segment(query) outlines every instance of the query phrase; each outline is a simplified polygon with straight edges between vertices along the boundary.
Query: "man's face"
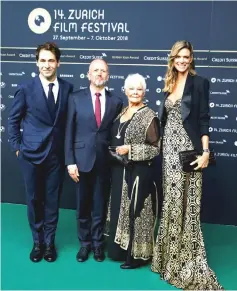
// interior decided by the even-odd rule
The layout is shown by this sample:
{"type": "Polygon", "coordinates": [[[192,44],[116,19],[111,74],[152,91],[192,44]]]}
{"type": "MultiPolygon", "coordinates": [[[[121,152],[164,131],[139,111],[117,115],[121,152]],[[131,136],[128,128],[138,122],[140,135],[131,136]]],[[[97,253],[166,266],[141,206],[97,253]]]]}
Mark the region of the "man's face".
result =
{"type": "Polygon", "coordinates": [[[46,80],[50,81],[54,81],[54,80],[56,77],[56,71],[60,64],[60,62],[57,62],[55,55],[51,52],[52,51],[42,49],[39,54],[39,58],[37,62],[37,66],[39,67],[39,71],[42,77],[43,76],[46,80]]]}
{"type": "Polygon", "coordinates": [[[88,78],[91,83],[93,86],[98,88],[103,87],[105,86],[107,81],[108,81],[109,76],[108,67],[106,63],[102,60],[94,60],[90,65],[88,73],[88,78]]]}

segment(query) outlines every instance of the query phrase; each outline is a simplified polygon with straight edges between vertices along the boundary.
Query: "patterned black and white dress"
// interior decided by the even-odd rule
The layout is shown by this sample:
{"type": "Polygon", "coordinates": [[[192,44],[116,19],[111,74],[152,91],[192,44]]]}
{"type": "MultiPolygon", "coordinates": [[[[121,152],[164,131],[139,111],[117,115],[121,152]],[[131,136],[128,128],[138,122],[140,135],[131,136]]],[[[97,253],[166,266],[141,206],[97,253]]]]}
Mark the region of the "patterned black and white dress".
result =
{"type": "Polygon", "coordinates": [[[132,167],[126,168],[119,164],[113,164],[111,170],[111,180],[112,184],[110,202],[107,220],[107,233],[109,234],[108,243],[108,256],[114,260],[129,262],[134,259],[145,260],[149,260],[152,256],[154,244],[154,231],[157,214],[157,192],[155,183],[153,177],[153,166],[152,164],[154,157],[158,155],[160,150],[159,143],[160,136],[159,129],[159,123],[154,111],[153,111],[145,105],[133,115],[132,119],[125,123],[120,123],[120,118],[126,111],[126,109],[120,114],[113,124],[111,146],[130,145],[129,158],[132,162],[132,167]],[[118,128],[121,128],[121,139],[116,138],[118,128]]]}
{"type": "Polygon", "coordinates": [[[163,142],[163,184],[164,198],[160,224],[157,238],[154,250],[152,265],[152,271],[160,273],[162,278],[177,287],[186,290],[217,290],[223,288],[217,281],[215,274],[208,266],[200,222],[200,212],[202,189],[202,172],[193,172],[188,174],[182,171],[181,165],[179,159],[179,151],[193,150],[193,145],[184,128],[182,123],[181,112],[181,100],[178,100],[174,103],[167,98],[165,103],[165,107],[167,114],[167,121],[164,129],[163,142]]]}

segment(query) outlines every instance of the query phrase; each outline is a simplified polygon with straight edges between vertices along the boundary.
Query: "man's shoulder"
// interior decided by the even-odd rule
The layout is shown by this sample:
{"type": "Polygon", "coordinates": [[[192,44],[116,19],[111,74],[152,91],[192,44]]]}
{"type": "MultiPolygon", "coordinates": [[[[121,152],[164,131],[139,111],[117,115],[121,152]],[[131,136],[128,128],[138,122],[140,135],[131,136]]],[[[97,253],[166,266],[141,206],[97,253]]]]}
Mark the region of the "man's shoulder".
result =
{"type": "Polygon", "coordinates": [[[28,89],[32,90],[32,89],[35,85],[36,83],[34,78],[30,79],[25,81],[25,82],[18,85],[18,89],[28,89]]]}
{"type": "Polygon", "coordinates": [[[83,88],[85,89],[79,89],[71,93],[70,96],[77,97],[77,98],[86,94],[88,94],[89,90],[88,92],[89,89],[87,88],[83,88]]]}
{"type": "Polygon", "coordinates": [[[61,84],[69,87],[73,87],[73,84],[64,79],[63,79],[59,77],[57,77],[59,84],[61,83],[61,84]]]}
{"type": "Polygon", "coordinates": [[[113,92],[106,90],[106,94],[108,94],[111,98],[112,96],[113,100],[117,101],[119,103],[123,103],[123,101],[122,97],[117,94],[115,93],[117,92],[113,92]]]}

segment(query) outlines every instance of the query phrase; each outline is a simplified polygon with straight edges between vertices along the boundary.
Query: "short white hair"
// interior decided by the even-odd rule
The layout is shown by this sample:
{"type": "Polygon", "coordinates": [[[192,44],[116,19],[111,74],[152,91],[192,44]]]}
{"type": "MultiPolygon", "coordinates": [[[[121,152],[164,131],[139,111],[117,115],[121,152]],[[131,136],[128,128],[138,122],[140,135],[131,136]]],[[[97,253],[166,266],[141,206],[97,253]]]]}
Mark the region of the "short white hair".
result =
{"type": "Polygon", "coordinates": [[[145,78],[141,75],[137,73],[135,74],[129,74],[125,80],[124,85],[124,89],[128,89],[129,87],[130,86],[135,84],[133,83],[139,82],[141,84],[144,91],[145,93],[146,89],[146,83],[145,78]]]}

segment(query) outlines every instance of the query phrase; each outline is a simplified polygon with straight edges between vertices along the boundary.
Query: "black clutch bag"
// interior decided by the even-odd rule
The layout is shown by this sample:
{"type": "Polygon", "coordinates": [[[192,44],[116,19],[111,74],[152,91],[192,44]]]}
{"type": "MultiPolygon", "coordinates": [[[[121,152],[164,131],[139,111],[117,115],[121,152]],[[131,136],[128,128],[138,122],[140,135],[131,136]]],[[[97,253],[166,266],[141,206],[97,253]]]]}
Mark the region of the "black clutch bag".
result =
{"type": "Polygon", "coordinates": [[[126,167],[131,166],[132,162],[132,161],[128,159],[128,155],[121,155],[116,152],[116,146],[110,146],[109,149],[109,153],[110,161],[113,163],[118,163],[126,167]]]}
{"type": "MultiPolygon", "coordinates": [[[[195,150],[188,150],[190,151],[185,151],[179,152],[179,156],[180,162],[182,166],[182,170],[187,173],[189,173],[193,171],[200,171],[203,169],[195,170],[194,169],[197,165],[198,164],[190,165],[190,163],[191,163],[197,159],[197,156],[201,155],[195,150]]],[[[216,165],[216,163],[215,154],[213,150],[210,150],[209,160],[209,164],[207,165],[216,165]]]]}

